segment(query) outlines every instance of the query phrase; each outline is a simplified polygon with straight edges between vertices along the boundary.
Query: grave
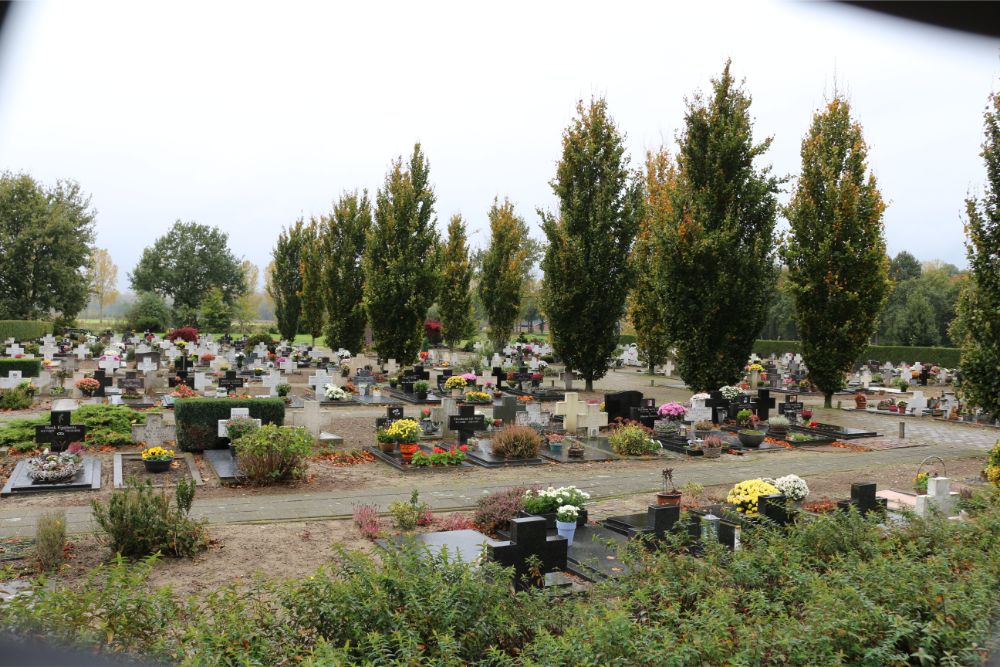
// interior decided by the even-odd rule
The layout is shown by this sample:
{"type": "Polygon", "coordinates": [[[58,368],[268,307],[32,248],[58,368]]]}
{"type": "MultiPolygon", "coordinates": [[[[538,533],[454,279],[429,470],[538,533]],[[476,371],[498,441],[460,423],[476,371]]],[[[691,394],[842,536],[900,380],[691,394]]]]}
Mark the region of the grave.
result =
{"type": "Polygon", "coordinates": [[[791,425],[790,430],[821,436],[833,437],[838,440],[846,440],[875,437],[879,435],[877,432],[857,428],[845,427],[833,424],[815,422],[811,422],[807,425],[791,425]]]}
{"type": "Polygon", "coordinates": [[[887,499],[876,497],[876,483],[872,482],[860,482],[851,484],[851,498],[847,500],[838,501],[838,509],[846,510],[853,506],[863,515],[873,511],[878,512],[885,512],[887,505],[887,499]]]}
{"type": "Polygon", "coordinates": [[[654,422],[659,419],[658,410],[655,399],[649,398],[643,398],[638,406],[629,408],[629,419],[637,421],[649,428],[653,428],[654,422]]]}
{"type": "Polygon", "coordinates": [[[607,413],[601,410],[599,405],[587,402],[586,407],[586,412],[578,417],[578,428],[585,428],[589,437],[597,436],[601,427],[606,427],[608,424],[608,417],[607,413]]]}
{"type": "Polygon", "coordinates": [[[769,418],[771,410],[775,408],[775,399],[771,397],[769,389],[758,389],[755,404],[756,414],[760,420],[766,422],[769,418]]]}
{"type": "Polygon", "coordinates": [[[458,433],[459,444],[466,444],[469,438],[477,431],[485,430],[485,420],[482,414],[476,414],[474,405],[460,405],[458,414],[450,416],[448,422],[449,429],[458,433]]]}
{"type": "Polygon", "coordinates": [[[557,453],[550,450],[547,443],[543,444],[539,451],[539,456],[551,461],[562,463],[581,463],[601,461],[608,461],[619,460],[620,457],[609,450],[606,450],[590,445],[586,439],[576,439],[583,447],[583,456],[570,457],[568,450],[570,439],[564,439],[561,451],[557,453]]]}
{"type": "Polygon", "coordinates": [[[645,513],[613,516],[603,521],[603,525],[612,531],[630,538],[645,536],[651,536],[657,539],[662,539],[674,526],[680,519],[680,506],[650,505],[645,513]]]}
{"type": "Polygon", "coordinates": [[[23,357],[25,352],[24,348],[15,342],[11,342],[5,350],[6,356],[11,357],[23,357]]]}
{"type": "MultiPolygon", "coordinates": [[[[204,486],[203,481],[192,454],[187,452],[180,452],[175,455],[175,461],[180,463],[180,467],[176,472],[170,471],[147,476],[158,481],[150,483],[155,488],[160,488],[172,485],[177,477],[189,477],[195,482],[196,486],[204,486]]],[[[125,483],[130,475],[126,474],[129,467],[133,467],[142,462],[141,453],[133,452],[131,453],[115,453],[113,461],[113,486],[117,489],[124,488],[125,483]]]]}
{"type": "Polygon", "coordinates": [[[324,388],[327,384],[331,384],[334,380],[332,376],[325,372],[321,373],[317,373],[308,377],[307,383],[312,389],[317,400],[325,400],[324,388]]]}
{"type": "Polygon", "coordinates": [[[245,380],[234,371],[230,370],[225,372],[225,375],[217,379],[217,386],[221,389],[225,390],[227,394],[235,389],[239,389],[244,387],[245,380]]]}
{"type": "MultiPolygon", "coordinates": [[[[250,418],[249,409],[248,407],[242,407],[238,408],[230,408],[230,419],[218,420],[218,424],[217,437],[223,439],[228,439],[227,427],[230,420],[240,417],[250,418]]],[[[255,418],[254,421],[259,428],[262,425],[261,420],[255,418]]]]}
{"type": "Polygon", "coordinates": [[[711,421],[716,424],[720,424],[725,420],[723,416],[728,417],[728,411],[730,404],[730,400],[723,398],[721,391],[710,392],[710,398],[705,401],[705,406],[711,409],[711,421]]]}
{"type": "Polygon", "coordinates": [[[269,391],[269,397],[277,397],[277,386],[286,382],[280,371],[276,370],[271,372],[263,378],[262,382],[263,386],[267,387],[269,391]]]}
{"type": "MultiPolygon", "coordinates": [[[[414,466],[411,464],[404,463],[401,453],[397,449],[391,452],[384,452],[376,446],[369,445],[364,448],[376,458],[402,472],[412,472],[421,473],[431,471],[440,471],[456,469],[469,469],[473,465],[467,460],[455,465],[421,466],[414,466]]],[[[433,453],[434,446],[429,444],[419,443],[420,450],[427,454],[433,453]]]]}
{"type": "Polygon", "coordinates": [[[789,419],[794,424],[798,416],[804,408],[804,403],[798,400],[798,394],[790,393],[785,396],[785,400],[777,406],[779,413],[789,419]]]}
{"type": "Polygon", "coordinates": [[[94,397],[104,397],[106,394],[106,389],[112,385],[112,378],[107,377],[105,369],[98,369],[93,373],[93,378],[99,382],[100,386],[94,393],[94,397]]]}
{"type": "Polygon", "coordinates": [[[84,441],[87,429],[86,425],[71,424],[71,412],[76,408],[75,401],[63,399],[54,402],[50,415],[50,423],[46,425],[35,425],[35,442],[48,448],[53,452],[63,452],[71,443],[84,441]]]}
{"type": "Polygon", "coordinates": [[[0,389],[8,390],[16,387],[26,380],[26,378],[22,378],[22,371],[18,370],[9,370],[7,377],[0,377],[0,389]]]}
{"type": "Polygon", "coordinates": [[[587,404],[578,400],[578,394],[574,392],[567,393],[564,400],[556,403],[554,414],[558,416],[563,416],[563,422],[566,433],[571,435],[576,434],[579,416],[587,414],[587,404]]]}
{"type": "Polygon", "coordinates": [[[525,410],[518,408],[524,408],[523,403],[513,396],[506,395],[502,397],[499,405],[495,405],[493,411],[493,419],[502,419],[504,425],[516,424],[516,414],[525,410]]]}
{"type": "Polygon", "coordinates": [[[450,559],[457,559],[470,564],[477,563],[488,545],[503,544],[475,530],[457,530],[393,536],[385,540],[379,540],[375,543],[385,549],[399,549],[405,546],[411,547],[424,548],[435,554],[440,553],[442,549],[446,549],[450,559]]]}
{"type": "Polygon", "coordinates": [[[508,466],[526,466],[541,465],[547,463],[540,454],[534,458],[522,459],[513,459],[497,456],[492,451],[491,440],[487,439],[479,439],[479,445],[476,449],[471,448],[466,452],[468,461],[481,467],[492,468],[508,466]]]}
{"type": "Polygon", "coordinates": [[[387,428],[395,421],[404,419],[404,407],[397,405],[389,405],[386,409],[386,416],[376,418],[376,428],[387,428]]]}
{"type": "Polygon", "coordinates": [[[955,516],[959,494],[950,490],[950,479],[943,477],[932,477],[927,480],[927,493],[916,497],[915,511],[920,516],[929,516],[933,511],[937,511],[946,517],[955,516]]]}
{"type": "Polygon", "coordinates": [[[221,483],[225,485],[236,483],[242,475],[237,460],[228,449],[208,449],[203,452],[203,459],[208,462],[221,483]]]}
{"type": "Polygon", "coordinates": [[[624,419],[631,419],[631,409],[640,407],[643,399],[643,393],[639,391],[631,390],[606,394],[604,402],[605,408],[609,421],[613,422],[619,418],[624,419]]]}
{"type": "Polygon", "coordinates": [[[83,467],[72,479],[61,483],[38,483],[27,476],[27,459],[19,460],[0,493],[1,497],[44,492],[79,491],[99,490],[101,486],[101,460],[95,456],[83,455],[82,460],[83,467]]]}
{"type": "Polygon", "coordinates": [[[547,536],[546,520],[542,517],[513,518],[510,522],[510,540],[502,542],[488,543],[486,552],[488,560],[514,569],[514,586],[520,590],[541,585],[545,581],[529,580],[531,569],[527,559],[533,556],[540,562],[540,569],[543,574],[565,571],[567,567],[567,540],[562,536],[547,536]]]}
{"type": "Polygon", "coordinates": [[[168,425],[164,423],[164,415],[161,413],[151,412],[146,414],[146,420],[145,424],[132,424],[132,436],[134,441],[144,443],[146,447],[155,446],[161,446],[175,442],[176,438],[175,427],[168,425]]]}

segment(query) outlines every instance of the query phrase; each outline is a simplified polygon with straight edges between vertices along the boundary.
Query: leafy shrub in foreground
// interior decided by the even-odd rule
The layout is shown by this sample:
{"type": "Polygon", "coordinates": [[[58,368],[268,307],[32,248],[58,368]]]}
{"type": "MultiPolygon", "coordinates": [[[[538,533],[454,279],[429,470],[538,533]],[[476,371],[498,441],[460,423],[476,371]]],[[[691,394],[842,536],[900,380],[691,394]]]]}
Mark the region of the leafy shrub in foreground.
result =
{"type": "Polygon", "coordinates": [[[247,433],[233,443],[239,460],[240,467],[245,477],[252,482],[259,484],[268,484],[302,478],[308,466],[307,458],[312,453],[313,437],[308,430],[302,427],[284,427],[268,424],[247,433]]]}
{"type": "Polygon", "coordinates": [[[30,408],[33,402],[34,394],[34,389],[27,380],[12,388],[0,390],[0,409],[11,410],[21,410],[30,408]]]}

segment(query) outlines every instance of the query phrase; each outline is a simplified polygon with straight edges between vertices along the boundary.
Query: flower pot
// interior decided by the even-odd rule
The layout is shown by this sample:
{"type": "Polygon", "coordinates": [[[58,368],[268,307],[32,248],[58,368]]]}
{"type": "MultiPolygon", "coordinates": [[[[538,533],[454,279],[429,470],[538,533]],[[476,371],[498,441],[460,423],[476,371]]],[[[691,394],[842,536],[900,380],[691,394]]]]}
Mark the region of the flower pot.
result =
{"type": "Polygon", "coordinates": [[[427,398],[428,392],[424,391],[415,393],[417,400],[426,400],[427,398]]]}
{"type": "Polygon", "coordinates": [[[702,449],[703,457],[707,459],[716,459],[721,457],[722,449],[721,447],[703,447],[702,449]]]}
{"type": "Polygon", "coordinates": [[[554,454],[558,454],[562,453],[563,449],[563,442],[549,442],[548,447],[549,451],[554,454]]]}
{"type": "Polygon", "coordinates": [[[682,493],[679,491],[675,491],[671,492],[657,492],[656,496],[658,505],[676,506],[680,505],[682,493]]]}
{"type": "Polygon", "coordinates": [[[785,440],[787,437],[788,426],[769,426],[767,433],[767,437],[770,437],[779,440],[785,440]]]}
{"type": "Polygon", "coordinates": [[[567,540],[567,546],[572,546],[575,533],[577,526],[577,522],[564,522],[557,520],[556,523],[556,528],[558,535],[565,537],[567,540]]]}
{"type": "Polygon", "coordinates": [[[856,409],[864,409],[867,404],[867,398],[863,395],[856,395],[855,398],[856,409]]]}
{"type": "Polygon", "coordinates": [[[419,445],[416,443],[401,443],[399,447],[403,462],[406,463],[410,463],[414,454],[419,450],[419,445]]]}
{"type": "Polygon", "coordinates": [[[390,380],[389,384],[390,388],[395,389],[396,389],[398,382],[395,380],[390,380]]]}
{"type": "Polygon", "coordinates": [[[228,445],[228,447],[230,454],[233,459],[236,459],[237,455],[237,450],[232,441],[230,441],[228,445]]]}
{"type": "Polygon", "coordinates": [[[761,447],[760,446],[764,439],[765,435],[762,433],[758,435],[747,433],[740,431],[738,434],[739,441],[744,447],[753,448],[761,447]]]}
{"type": "Polygon", "coordinates": [[[168,460],[144,460],[143,463],[147,472],[152,473],[161,473],[166,472],[170,469],[173,459],[168,460]]]}
{"type": "Polygon", "coordinates": [[[463,389],[459,388],[456,388],[451,390],[451,397],[461,399],[463,396],[463,389]]]}
{"type": "Polygon", "coordinates": [[[391,441],[386,442],[378,442],[378,447],[383,453],[390,454],[395,451],[396,443],[391,441]]]}

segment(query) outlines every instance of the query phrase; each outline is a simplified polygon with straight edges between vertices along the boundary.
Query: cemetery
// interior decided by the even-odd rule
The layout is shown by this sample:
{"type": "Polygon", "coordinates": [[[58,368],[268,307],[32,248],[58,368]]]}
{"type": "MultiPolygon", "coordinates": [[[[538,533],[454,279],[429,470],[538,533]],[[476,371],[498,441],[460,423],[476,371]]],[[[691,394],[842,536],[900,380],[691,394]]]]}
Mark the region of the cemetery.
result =
{"type": "MultiPolygon", "coordinates": [[[[526,22],[517,12],[396,8],[306,6],[240,18],[238,41],[212,11],[197,18],[216,40],[189,39],[184,26],[130,7],[143,29],[124,62],[151,74],[124,88],[78,47],[73,115],[65,110],[66,82],[12,47],[27,73],[3,89],[18,131],[1,133],[7,163],[0,176],[0,512],[0,623],[5,641],[43,665],[48,649],[70,652],[72,664],[307,665],[1000,665],[1000,93],[972,87],[994,79],[996,27],[984,19],[966,42],[886,29],[892,19],[815,22],[801,17],[831,7],[729,4],[720,16],[739,29],[717,34],[717,7],[694,4],[668,10],[539,7],[526,22]],[[777,48],[800,55],[787,67],[742,69],[777,48]],[[490,48],[498,35],[536,37],[528,50],[490,48]],[[818,58],[841,64],[830,85],[820,86],[818,58]],[[12,93],[29,84],[36,108],[23,108],[12,93]],[[908,94],[907,115],[877,115],[908,94]],[[686,25],[665,41],[651,26],[686,25]],[[664,78],[663,63],[677,61],[683,71],[664,78]],[[580,34],[603,48],[581,50],[580,34]]],[[[120,45],[71,3],[59,10],[66,44],[120,45]]],[[[28,29],[53,31],[45,2],[27,3],[28,29]]],[[[66,60],[50,40],[21,40],[51,60],[66,60]]]]}

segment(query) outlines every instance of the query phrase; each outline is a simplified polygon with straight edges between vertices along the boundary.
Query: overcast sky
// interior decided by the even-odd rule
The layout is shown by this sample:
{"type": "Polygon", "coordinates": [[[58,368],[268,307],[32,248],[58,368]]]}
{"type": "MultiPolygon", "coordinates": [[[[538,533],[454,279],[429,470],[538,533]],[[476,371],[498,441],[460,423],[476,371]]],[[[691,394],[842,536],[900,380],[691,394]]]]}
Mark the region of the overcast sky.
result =
{"type": "Polygon", "coordinates": [[[814,112],[837,83],[849,96],[870,146],[870,162],[889,205],[885,217],[890,254],[906,249],[922,260],[939,259],[965,266],[961,212],[968,191],[981,189],[986,174],[979,153],[986,97],[999,86],[1000,41],[927,27],[838,5],[820,3],[438,2],[105,3],[67,1],[22,3],[13,10],[0,46],[0,169],[27,172],[44,182],[72,177],[92,196],[97,216],[97,244],[108,249],[119,268],[122,286],[143,250],[180,218],[215,225],[229,233],[233,252],[265,266],[279,230],[300,216],[320,215],[344,189],[379,187],[391,159],[422,141],[438,198],[439,229],[458,211],[474,229],[473,245],[485,244],[486,211],[495,195],[509,196],[539,237],[536,207],[555,207],[550,187],[562,135],[578,99],[603,94],[638,167],[645,151],[665,142],[673,149],[687,95],[707,87],[728,56],[752,95],[756,137],[775,136],[766,158],[780,175],[799,171],[799,145],[814,112]]]}

